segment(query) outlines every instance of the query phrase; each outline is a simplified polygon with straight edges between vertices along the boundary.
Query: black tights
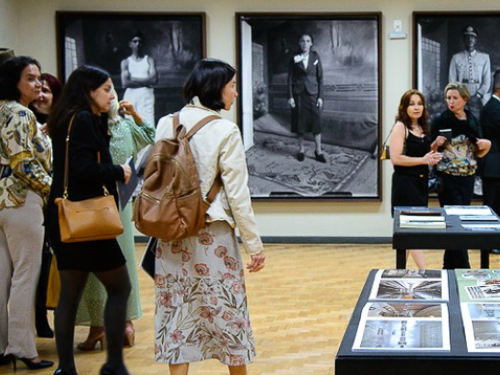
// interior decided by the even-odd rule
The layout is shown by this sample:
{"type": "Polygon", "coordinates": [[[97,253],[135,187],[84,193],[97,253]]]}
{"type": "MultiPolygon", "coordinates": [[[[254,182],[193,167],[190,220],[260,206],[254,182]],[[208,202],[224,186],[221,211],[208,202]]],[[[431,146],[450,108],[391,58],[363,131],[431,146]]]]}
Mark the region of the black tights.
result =
{"type": "MultiPolygon", "coordinates": [[[[131,288],[131,286],[126,267],[125,265],[116,269],[103,272],[95,272],[96,276],[104,286],[107,292],[107,298],[104,313],[104,323],[107,341],[107,357],[105,367],[120,375],[129,375],[123,360],[123,345],[127,303],[131,288]]],[[[59,361],[59,368],[70,374],[76,374],[76,368],[74,358],[74,330],[77,311],[80,300],[88,278],[88,272],[73,270],[60,270],[61,290],[58,304],[55,313],[55,320],[54,324],[57,350],[59,361]]]]}

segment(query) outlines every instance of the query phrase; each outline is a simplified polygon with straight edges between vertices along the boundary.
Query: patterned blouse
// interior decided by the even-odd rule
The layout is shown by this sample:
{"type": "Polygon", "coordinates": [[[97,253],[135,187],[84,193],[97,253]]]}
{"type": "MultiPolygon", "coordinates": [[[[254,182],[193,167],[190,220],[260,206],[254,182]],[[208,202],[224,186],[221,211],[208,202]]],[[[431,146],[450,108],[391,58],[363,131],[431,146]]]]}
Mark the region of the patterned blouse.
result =
{"type": "Polygon", "coordinates": [[[452,137],[451,141],[447,141],[439,150],[444,155],[437,165],[437,170],[444,173],[455,176],[470,176],[476,174],[477,164],[476,147],[477,139],[482,137],[481,129],[478,122],[469,110],[465,110],[468,120],[459,120],[450,110],[446,110],[433,121],[431,128],[431,138],[434,139],[439,135],[439,130],[448,129],[452,129],[452,137]]]}
{"type": "Polygon", "coordinates": [[[15,101],[8,101],[2,100],[0,104],[0,169],[1,173],[0,186],[0,209],[7,207],[16,207],[24,205],[28,189],[38,194],[46,201],[49,195],[52,179],[49,174],[51,165],[51,146],[37,126],[36,119],[32,111],[15,101]]]}

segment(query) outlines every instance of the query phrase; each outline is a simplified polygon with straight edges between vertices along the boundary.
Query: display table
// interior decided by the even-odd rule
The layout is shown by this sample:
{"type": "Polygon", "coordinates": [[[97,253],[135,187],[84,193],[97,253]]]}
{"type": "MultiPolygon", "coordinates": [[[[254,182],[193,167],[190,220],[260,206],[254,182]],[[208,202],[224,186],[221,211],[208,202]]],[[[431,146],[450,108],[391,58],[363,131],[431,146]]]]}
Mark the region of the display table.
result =
{"type": "Polygon", "coordinates": [[[402,269],[406,268],[406,250],[415,249],[481,249],[481,268],[485,269],[489,268],[489,250],[495,249],[500,247],[500,231],[496,230],[475,231],[467,230],[462,227],[463,221],[456,215],[447,215],[443,208],[432,208],[433,211],[440,211],[445,217],[446,225],[446,229],[408,229],[400,228],[399,221],[401,210],[395,210],[394,214],[392,246],[396,251],[396,269],[402,269]]]}
{"type": "Polygon", "coordinates": [[[451,351],[442,352],[430,351],[359,351],[353,352],[352,348],[358,327],[362,310],[368,300],[375,275],[377,271],[372,269],[364,286],[342,341],[335,360],[335,375],[371,375],[375,374],[388,375],[418,375],[475,374],[490,372],[500,366],[500,353],[469,353],[467,349],[459,305],[456,277],[454,271],[448,271],[449,295],[448,307],[449,313],[451,351]]]}

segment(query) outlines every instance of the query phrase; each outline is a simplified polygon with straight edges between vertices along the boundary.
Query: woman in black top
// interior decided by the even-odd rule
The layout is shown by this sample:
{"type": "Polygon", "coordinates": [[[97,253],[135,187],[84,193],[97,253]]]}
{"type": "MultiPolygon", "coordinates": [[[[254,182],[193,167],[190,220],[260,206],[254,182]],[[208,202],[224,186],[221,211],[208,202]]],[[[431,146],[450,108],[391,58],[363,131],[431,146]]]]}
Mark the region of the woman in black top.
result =
{"type": "Polygon", "coordinates": [[[114,165],[109,151],[110,133],[107,127],[107,112],[114,97],[110,75],[100,68],[84,65],[73,72],[67,81],[60,99],[56,104],[49,117],[48,126],[53,146],[53,181],[48,206],[48,231],[57,258],[61,281],[61,292],[59,302],[55,312],[55,323],[56,343],[59,360],[59,368],[55,374],[59,375],[76,375],[73,351],[75,317],[80,299],[90,271],[93,272],[105,287],[108,295],[106,303],[104,320],[107,340],[107,361],[100,371],[101,375],[110,374],[128,375],[122,356],[127,300],[131,288],[124,257],[116,239],[73,243],[61,243],[57,207],[53,201],[63,195],[66,148],[66,137],[70,121],[74,117],[70,135],[69,152],[68,199],[78,201],[103,195],[103,184],[117,201],[116,181],[128,182],[132,170],[126,165],[114,165]]]}
{"type": "MultiPolygon", "coordinates": [[[[474,183],[477,166],[477,159],[486,155],[491,147],[491,141],[482,138],[482,134],[479,122],[470,111],[465,108],[470,95],[468,88],[465,84],[453,82],[447,85],[444,91],[448,109],[441,113],[433,122],[431,128],[431,136],[440,148],[443,158],[437,165],[436,169],[442,178],[443,189],[438,195],[440,205],[470,205],[473,195],[474,183]],[[451,130],[450,139],[442,135],[444,130],[451,130]]],[[[467,250],[445,250],[443,269],[470,268],[467,250]]]]}
{"type": "MultiPolygon", "coordinates": [[[[392,213],[395,206],[428,206],[428,182],[429,166],[434,165],[441,159],[441,155],[435,151],[437,145],[433,144],[434,150],[432,150],[429,138],[428,114],[425,105],[425,98],[422,93],[416,90],[409,90],[402,95],[390,141],[391,161],[395,167],[392,179],[392,194],[391,199],[392,213]]],[[[419,269],[425,269],[426,265],[422,249],[409,252],[419,269]]]]}

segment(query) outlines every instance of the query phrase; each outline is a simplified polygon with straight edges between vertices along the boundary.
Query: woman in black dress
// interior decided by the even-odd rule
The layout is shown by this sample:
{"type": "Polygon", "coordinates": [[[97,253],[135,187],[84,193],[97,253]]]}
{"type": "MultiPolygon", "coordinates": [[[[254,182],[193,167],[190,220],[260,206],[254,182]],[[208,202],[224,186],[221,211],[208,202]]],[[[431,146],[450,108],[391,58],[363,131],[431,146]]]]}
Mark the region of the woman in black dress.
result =
{"type": "MultiPolygon", "coordinates": [[[[402,95],[390,141],[391,161],[394,166],[394,172],[392,178],[392,194],[391,199],[392,213],[395,206],[428,206],[428,182],[429,166],[436,165],[441,158],[440,154],[436,152],[437,144],[430,144],[429,135],[428,114],[425,105],[425,98],[422,93],[416,90],[409,90],[402,95]]],[[[406,253],[411,254],[414,261],[419,269],[425,269],[426,265],[423,250],[411,250],[406,253]]]]}
{"type": "Polygon", "coordinates": [[[53,180],[48,207],[47,219],[49,235],[57,258],[62,287],[59,302],[55,312],[55,323],[56,343],[59,360],[57,375],[76,375],[73,351],[75,317],[79,302],[89,274],[92,271],[105,287],[108,295],[106,303],[104,320],[107,340],[107,360],[101,370],[101,375],[110,374],[129,375],[122,357],[127,300],[131,288],[124,257],[116,239],[99,241],[72,243],[62,243],[60,237],[57,207],[53,200],[62,196],[64,188],[64,166],[66,154],[66,137],[70,121],[74,117],[70,135],[69,154],[68,199],[78,201],[103,195],[103,184],[117,200],[116,181],[128,182],[132,171],[127,165],[114,165],[109,151],[110,133],[108,129],[106,113],[114,97],[110,75],[100,68],[84,65],[73,72],[67,81],[60,99],[56,104],[49,117],[48,128],[53,144],[53,180]]]}

